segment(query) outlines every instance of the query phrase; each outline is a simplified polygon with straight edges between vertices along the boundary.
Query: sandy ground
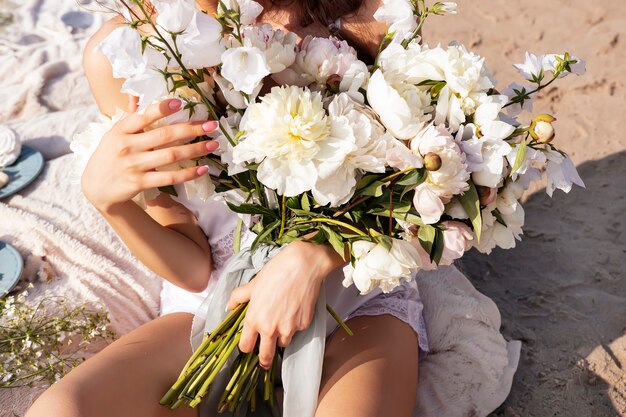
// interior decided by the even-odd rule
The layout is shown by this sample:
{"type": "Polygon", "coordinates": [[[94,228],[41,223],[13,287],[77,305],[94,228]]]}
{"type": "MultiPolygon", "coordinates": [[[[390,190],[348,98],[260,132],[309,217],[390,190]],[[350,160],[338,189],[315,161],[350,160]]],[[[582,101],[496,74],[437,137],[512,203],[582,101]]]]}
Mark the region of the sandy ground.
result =
{"type": "Polygon", "coordinates": [[[455,39],[487,58],[489,67],[499,80],[501,90],[511,81],[523,81],[509,64],[522,62],[525,50],[540,54],[566,51],[587,59],[588,72],[585,77],[562,80],[536,103],[535,113],[551,112],[559,118],[557,144],[572,155],[588,190],[576,189],[568,196],[558,192],[552,201],[540,186],[526,197],[526,236],[515,250],[495,251],[490,257],[470,252],[461,265],[478,288],[496,301],[502,313],[504,335],[524,341],[522,357],[510,397],[494,416],[544,417],[548,416],[601,417],[626,416],[626,222],[626,138],[620,128],[626,112],[626,2],[618,0],[598,1],[576,0],[531,0],[514,2],[502,0],[459,0],[459,15],[433,19],[428,22],[424,34],[427,42],[433,44],[455,39]]]}

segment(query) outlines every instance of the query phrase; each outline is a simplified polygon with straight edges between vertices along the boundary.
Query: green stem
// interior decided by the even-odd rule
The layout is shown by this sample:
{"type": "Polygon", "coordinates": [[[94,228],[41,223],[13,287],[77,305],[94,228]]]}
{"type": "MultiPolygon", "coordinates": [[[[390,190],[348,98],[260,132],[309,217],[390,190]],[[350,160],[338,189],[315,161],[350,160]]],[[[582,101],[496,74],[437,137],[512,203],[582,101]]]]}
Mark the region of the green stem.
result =
{"type": "Polygon", "coordinates": [[[354,232],[363,237],[367,237],[368,235],[359,229],[349,224],[335,219],[319,218],[312,219],[306,220],[296,222],[296,224],[320,223],[325,223],[337,225],[348,229],[354,232]]]}
{"type": "Polygon", "coordinates": [[[552,80],[551,80],[547,83],[543,85],[540,85],[535,89],[531,91],[526,93],[523,97],[516,97],[511,101],[504,106],[502,107],[504,108],[508,107],[514,104],[520,103],[525,100],[530,99],[532,95],[537,93],[543,89],[544,89],[553,83],[558,79],[558,76],[554,76],[552,80]]]}
{"type": "Polygon", "coordinates": [[[285,230],[286,216],[287,209],[286,205],[286,201],[287,201],[285,196],[283,196],[282,198],[281,213],[281,225],[278,237],[280,239],[283,235],[285,230]]]}
{"type": "Polygon", "coordinates": [[[349,336],[353,336],[354,335],[350,328],[347,325],[339,316],[330,305],[326,304],[326,308],[328,312],[333,318],[343,329],[349,336]]]}
{"type": "Polygon", "coordinates": [[[243,227],[243,221],[240,217],[238,219],[235,231],[233,249],[235,254],[239,253],[241,250],[242,235],[243,227]]]}

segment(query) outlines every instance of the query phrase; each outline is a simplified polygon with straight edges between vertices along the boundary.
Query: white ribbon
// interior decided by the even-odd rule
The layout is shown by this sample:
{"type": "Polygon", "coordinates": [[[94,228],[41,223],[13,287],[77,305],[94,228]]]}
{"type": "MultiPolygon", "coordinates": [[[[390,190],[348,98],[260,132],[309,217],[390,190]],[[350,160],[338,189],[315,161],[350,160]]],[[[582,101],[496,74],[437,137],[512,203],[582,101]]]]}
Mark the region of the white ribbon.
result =
{"type": "MultiPolygon", "coordinates": [[[[326,335],[326,300],[324,287],[321,287],[314,318],[309,328],[295,334],[290,345],[285,350],[282,366],[282,379],[285,393],[283,403],[283,417],[313,417],[316,410],[321,378],[326,335]]],[[[200,345],[204,334],[212,332],[228,315],[227,303],[231,293],[234,289],[249,282],[271,258],[277,254],[282,248],[266,245],[262,245],[253,252],[244,250],[233,256],[218,279],[213,281],[209,288],[208,295],[199,308],[192,322],[191,343],[194,350],[200,345]]],[[[207,399],[201,408],[215,414],[219,399],[228,381],[230,364],[240,351],[236,350],[231,359],[220,372],[213,384],[207,399]]]]}

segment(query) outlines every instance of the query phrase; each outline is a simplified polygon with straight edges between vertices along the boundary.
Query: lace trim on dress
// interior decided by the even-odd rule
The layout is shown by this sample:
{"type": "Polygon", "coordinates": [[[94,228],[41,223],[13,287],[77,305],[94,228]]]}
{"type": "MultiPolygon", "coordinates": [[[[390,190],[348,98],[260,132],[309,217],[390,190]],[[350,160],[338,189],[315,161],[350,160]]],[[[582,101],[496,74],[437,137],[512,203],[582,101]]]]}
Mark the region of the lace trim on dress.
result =
{"type": "Polygon", "coordinates": [[[418,291],[414,288],[404,285],[400,289],[387,294],[381,294],[370,300],[349,315],[348,319],[360,316],[375,316],[389,314],[406,323],[416,332],[420,349],[425,353],[429,352],[429,344],[426,326],[423,316],[423,305],[420,299],[418,291]]]}
{"type": "Polygon", "coordinates": [[[235,232],[233,230],[215,243],[211,245],[211,250],[213,261],[215,271],[221,271],[230,258],[234,255],[234,236],[235,232]]]}

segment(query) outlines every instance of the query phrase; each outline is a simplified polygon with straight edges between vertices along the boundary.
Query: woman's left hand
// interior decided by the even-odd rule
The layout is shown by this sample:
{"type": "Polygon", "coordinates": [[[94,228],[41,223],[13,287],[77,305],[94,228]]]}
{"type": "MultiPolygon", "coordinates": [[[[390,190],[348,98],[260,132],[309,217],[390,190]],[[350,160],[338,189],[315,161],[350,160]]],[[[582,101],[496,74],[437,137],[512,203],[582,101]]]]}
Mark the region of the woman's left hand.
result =
{"type": "Polygon", "coordinates": [[[321,285],[330,272],[339,265],[338,259],[341,259],[331,247],[298,241],[288,245],[264,266],[251,282],[234,290],[228,302],[228,308],[232,310],[238,305],[249,302],[239,346],[240,350],[245,353],[252,352],[260,335],[259,363],[264,369],[269,369],[273,360],[277,342],[280,347],[288,346],[295,332],[306,329],[312,321],[321,285]]]}

